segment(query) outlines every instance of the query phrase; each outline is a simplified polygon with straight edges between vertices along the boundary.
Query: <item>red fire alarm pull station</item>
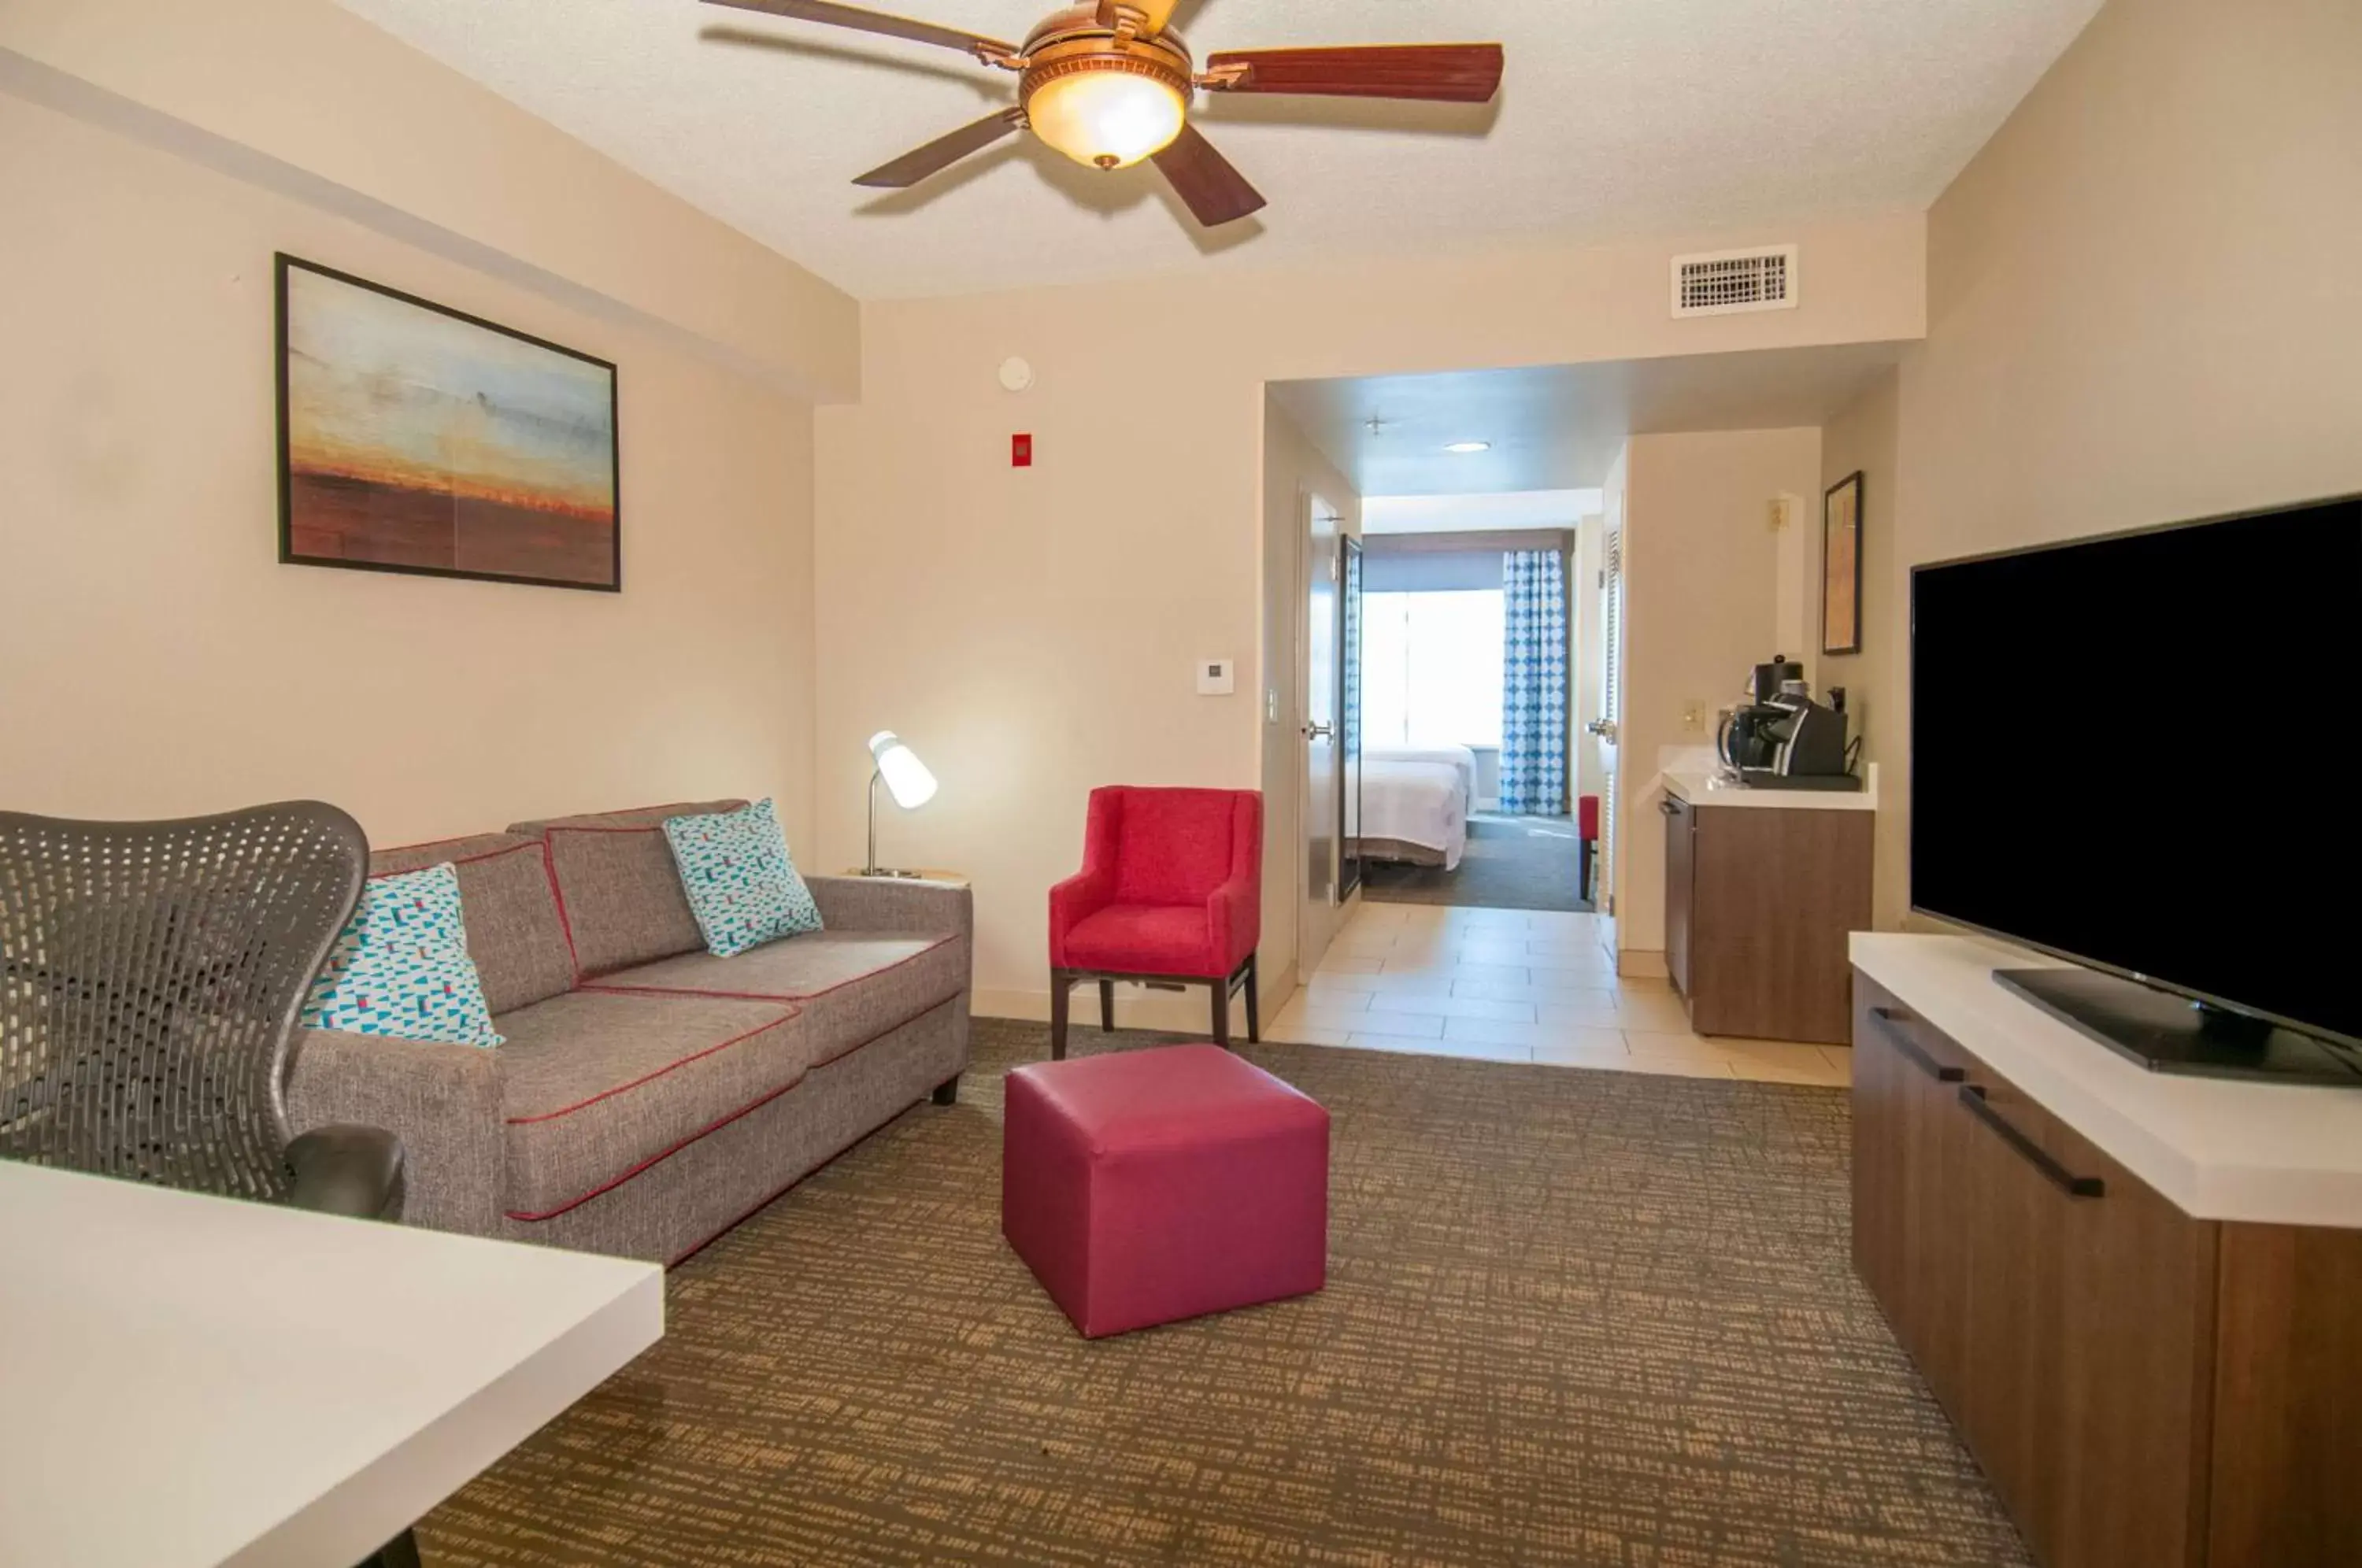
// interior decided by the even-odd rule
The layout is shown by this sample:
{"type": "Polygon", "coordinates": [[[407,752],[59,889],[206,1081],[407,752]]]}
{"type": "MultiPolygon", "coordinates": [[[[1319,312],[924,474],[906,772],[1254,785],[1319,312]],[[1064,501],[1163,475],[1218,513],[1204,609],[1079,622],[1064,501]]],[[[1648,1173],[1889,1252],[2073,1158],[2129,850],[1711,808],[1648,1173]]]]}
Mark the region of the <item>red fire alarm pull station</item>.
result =
{"type": "Polygon", "coordinates": [[[1032,464],[1033,449],[1031,433],[1012,434],[1010,459],[1012,468],[1030,468],[1032,464]]]}

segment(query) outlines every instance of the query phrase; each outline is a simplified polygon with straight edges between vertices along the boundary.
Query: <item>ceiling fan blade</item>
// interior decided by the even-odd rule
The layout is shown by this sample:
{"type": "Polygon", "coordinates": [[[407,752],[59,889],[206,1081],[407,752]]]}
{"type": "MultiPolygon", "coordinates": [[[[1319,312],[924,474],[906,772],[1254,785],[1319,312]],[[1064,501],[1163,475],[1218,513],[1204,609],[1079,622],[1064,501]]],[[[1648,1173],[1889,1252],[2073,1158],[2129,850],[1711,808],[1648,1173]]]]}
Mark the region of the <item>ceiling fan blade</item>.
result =
{"type": "Polygon", "coordinates": [[[1185,124],[1178,137],[1152,159],[1199,224],[1209,227],[1219,226],[1251,215],[1266,205],[1265,200],[1193,126],[1185,124]]]}
{"type": "Polygon", "coordinates": [[[973,54],[990,52],[1013,56],[1018,52],[1014,45],[951,28],[822,0],[705,0],[705,3],[933,44],[973,54]]]}
{"type": "Polygon", "coordinates": [[[1497,43],[1281,49],[1219,52],[1207,58],[1204,69],[1215,74],[1229,67],[1246,66],[1245,76],[1220,90],[1232,92],[1477,103],[1488,102],[1496,93],[1504,67],[1503,49],[1497,43]]]}
{"type": "Polygon", "coordinates": [[[1013,106],[996,113],[936,139],[856,178],[854,183],[870,188],[906,189],[956,161],[1000,139],[1021,127],[1025,122],[1024,109],[1013,106]]]}
{"type": "Polygon", "coordinates": [[[1146,31],[1151,38],[1163,32],[1171,25],[1173,15],[1179,6],[1181,0],[1132,0],[1146,17],[1146,31]]]}

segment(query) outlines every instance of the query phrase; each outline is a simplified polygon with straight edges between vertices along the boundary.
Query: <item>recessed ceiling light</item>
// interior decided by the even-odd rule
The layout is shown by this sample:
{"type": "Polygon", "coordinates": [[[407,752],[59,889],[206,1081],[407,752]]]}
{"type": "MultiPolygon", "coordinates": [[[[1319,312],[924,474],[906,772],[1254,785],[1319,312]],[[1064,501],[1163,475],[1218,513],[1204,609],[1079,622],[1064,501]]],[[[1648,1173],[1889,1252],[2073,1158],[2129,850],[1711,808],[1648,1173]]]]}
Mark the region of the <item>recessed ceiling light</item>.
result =
{"type": "Polygon", "coordinates": [[[1488,441],[1477,440],[1469,440],[1451,443],[1446,446],[1445,450],[1456,454],[1472,454],[1484,452],[1489,450],[1491,445],[1488,441]]]}

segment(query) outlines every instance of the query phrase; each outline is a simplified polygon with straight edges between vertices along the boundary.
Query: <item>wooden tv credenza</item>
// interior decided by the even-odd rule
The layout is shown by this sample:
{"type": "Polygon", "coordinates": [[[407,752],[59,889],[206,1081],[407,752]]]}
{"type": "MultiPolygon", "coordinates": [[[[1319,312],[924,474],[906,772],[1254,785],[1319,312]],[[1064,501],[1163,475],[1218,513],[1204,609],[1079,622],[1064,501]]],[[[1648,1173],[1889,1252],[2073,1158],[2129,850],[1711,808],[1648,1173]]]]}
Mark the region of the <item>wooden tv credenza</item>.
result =
{"type": "Polygon", "coordinates": [[[2045,1568],[2350,1568],[2362,1563],[2362,1091],[2155,1074],[2054,1019],[1992,980],[1992,969],[2048,963],[1961,937],[1860,933],[1854,936],[1853,1253],[1856,1267],[2045,1568]]]}

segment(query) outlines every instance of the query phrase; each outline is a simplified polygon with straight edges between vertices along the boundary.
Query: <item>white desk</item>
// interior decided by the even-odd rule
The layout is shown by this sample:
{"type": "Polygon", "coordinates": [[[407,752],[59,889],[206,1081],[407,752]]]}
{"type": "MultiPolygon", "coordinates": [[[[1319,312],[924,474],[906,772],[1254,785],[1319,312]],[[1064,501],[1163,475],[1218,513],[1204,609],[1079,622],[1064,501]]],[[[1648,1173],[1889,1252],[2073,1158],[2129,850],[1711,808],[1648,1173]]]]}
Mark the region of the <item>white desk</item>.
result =
{"type": "Polygon", "coordinates": [[[350,1568],[662,1336],[663,1273],[657,1265],[307,1213],[0,1162],[0,1563],[142,1568],[227,1564],[350,1568]]]}

